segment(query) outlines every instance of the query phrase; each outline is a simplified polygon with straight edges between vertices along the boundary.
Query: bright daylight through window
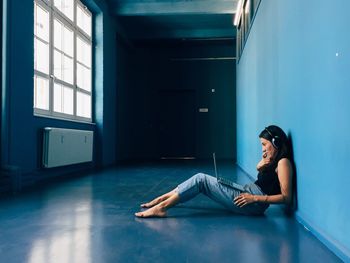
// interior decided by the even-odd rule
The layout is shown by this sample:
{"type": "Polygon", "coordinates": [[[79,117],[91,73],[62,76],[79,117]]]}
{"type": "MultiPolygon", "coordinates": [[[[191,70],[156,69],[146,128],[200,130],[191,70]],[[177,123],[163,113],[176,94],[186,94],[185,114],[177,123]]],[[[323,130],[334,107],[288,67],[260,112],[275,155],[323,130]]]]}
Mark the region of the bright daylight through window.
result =
{"type": "Polygon", "coordinates": [[[92,14],[79,0],[34,0],[34,114],[39,115],[50,116],[74,120],[92,121],[92,34],[92,14]]]}

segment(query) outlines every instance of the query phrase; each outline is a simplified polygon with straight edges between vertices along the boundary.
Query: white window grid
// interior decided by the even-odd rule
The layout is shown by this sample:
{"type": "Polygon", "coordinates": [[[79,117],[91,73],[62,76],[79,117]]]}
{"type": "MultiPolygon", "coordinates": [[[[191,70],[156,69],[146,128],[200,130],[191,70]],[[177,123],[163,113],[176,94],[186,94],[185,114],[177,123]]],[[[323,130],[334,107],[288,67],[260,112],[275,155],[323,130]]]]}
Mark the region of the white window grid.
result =
{"type": "MultiPolygon", "coordinates": [[[[73,17],[73,22],[67,16],[54,6],[54,0],[34,0],[34,3],[41,7],[49,13],[49,74],[44,73],[35,69],[34,70],[34,76],[40,77],[49,81],[49,110],[34,107],[34,113],[35,115],[61,118],[71,120],[92,122],[92,91],[93,87],[92,82],[92,66],[93,68],[92,59],[92,48],[93,50],[92,36],[88,34],[77,26],[77,10],[78,4],[92,19],[92,13],[78,0],[72,0],[74,4],[73,17]],[[54,44],[54,19],[59,20],[66,27],[73,31],[73,84],[71,84],[55,77],[54,74],[54,53],[55,49],[54,44]],[[86,68],[90,69],[91,81],[90,85],[91,87],[90,92],[77,86],[77,64],[82,64],[77,59],[77,47],[76,43],[78,37],[85,42],[90,45],[90,54],[91,60],[90,67],[83,65],[86,68]],[[61,85],[63,85],[73,90],[73,114],[68,114],[54,111],[54,83],[61,85]],[[79,116],[77,114],[77,92],[90,96],[90,118],[79,116]]],[[[47,42],[34,35],[34,39],[38,39],[45,42],[47,45],[47,42]]],[[[92,23],[90,33],[92,35],[92,23]]],[[[34,93],[34,99],[36,97],[34,93]]]]}

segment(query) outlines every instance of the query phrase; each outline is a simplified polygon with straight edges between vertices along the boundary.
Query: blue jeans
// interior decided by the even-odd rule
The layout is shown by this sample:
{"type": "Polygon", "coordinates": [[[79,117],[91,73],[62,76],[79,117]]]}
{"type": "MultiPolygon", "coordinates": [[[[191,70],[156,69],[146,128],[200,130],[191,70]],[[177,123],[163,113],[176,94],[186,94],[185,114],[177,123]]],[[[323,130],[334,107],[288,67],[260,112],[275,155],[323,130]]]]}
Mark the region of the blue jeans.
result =
{"type": "MultiPolygon", "coordinates": [[[[268,208],[269,204],[259,203],[253,203],[245,206],[241,208],[235,205],[233,199],[241,194],[242,192],[238,190],[228,186],[218,183],[216,178],[212,176],[202,173],[198,173],[179,185],[176,189],[179,195],[180,199],[180,203],[186,202],[201,193],[207,196],[216,202],[222,205],[229,210],[236,213],[247,215],[261,215],[268,208]]],[[[255,195],[265,195],[256,184],[252,183],[244,186],[245,192],[255,195]]]]}

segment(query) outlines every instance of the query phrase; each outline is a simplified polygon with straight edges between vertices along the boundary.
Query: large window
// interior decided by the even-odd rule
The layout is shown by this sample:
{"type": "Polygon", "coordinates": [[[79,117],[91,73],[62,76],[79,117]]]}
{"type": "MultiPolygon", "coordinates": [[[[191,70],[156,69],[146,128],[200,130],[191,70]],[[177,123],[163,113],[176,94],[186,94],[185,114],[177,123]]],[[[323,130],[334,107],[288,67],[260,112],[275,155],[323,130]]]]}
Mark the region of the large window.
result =
{"type": "Polygon", "coordinates": [[[248,37],[250,30],[261,0],[241,0],[239,3],[238,8],[236,12],[236,16],[238,16],[237,23],[236,45],[237,51],[236,50],[237,64],[243,52],[244,47],[248,37]]]}
{"type": "Polygon", "coordinates": [[[34,0],[34,114],[39,115],[58,117],[74,120],[92,121],[92,32],[92,13],[78,0],[34,0]]]}

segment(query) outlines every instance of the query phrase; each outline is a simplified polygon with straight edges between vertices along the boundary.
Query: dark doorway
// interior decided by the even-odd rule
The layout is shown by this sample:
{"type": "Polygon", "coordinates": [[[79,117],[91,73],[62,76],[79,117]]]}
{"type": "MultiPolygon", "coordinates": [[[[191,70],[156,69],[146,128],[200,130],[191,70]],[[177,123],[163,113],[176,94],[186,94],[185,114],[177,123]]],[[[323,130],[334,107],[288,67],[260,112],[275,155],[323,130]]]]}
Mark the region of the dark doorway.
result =
{"type": "Polygon", "coordinates": [[[161,158],[180,158],[195,157],[195,131],[196,123],[195,116],[196,118],[195,90],[161,90],[159,93],[159,108],[158,112],[159,120],[159,126],[158,147],[161,158]]]}

